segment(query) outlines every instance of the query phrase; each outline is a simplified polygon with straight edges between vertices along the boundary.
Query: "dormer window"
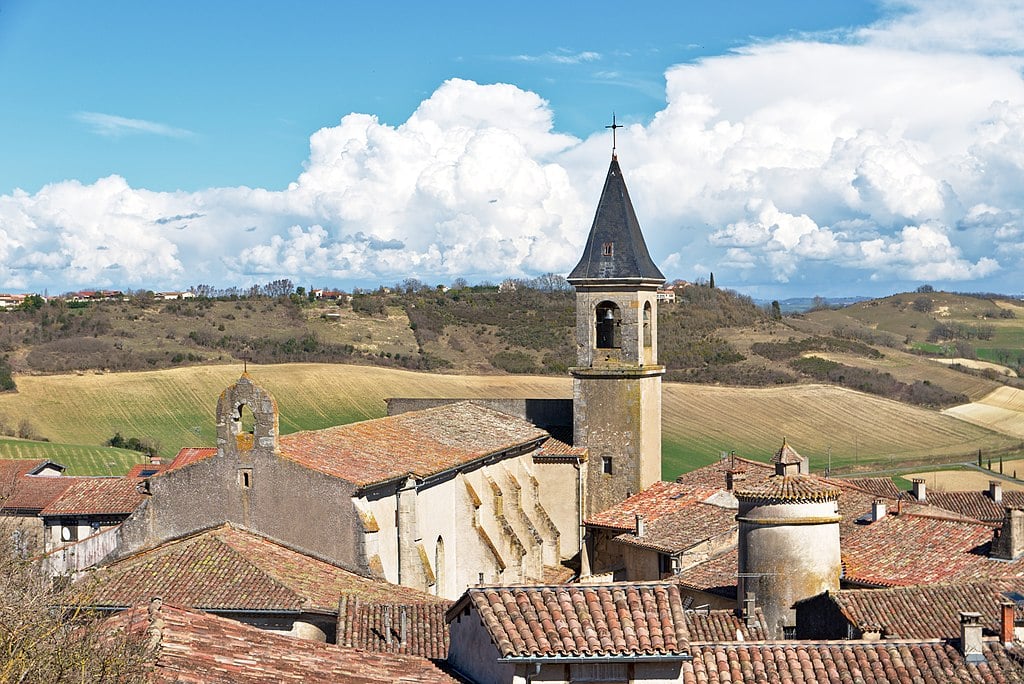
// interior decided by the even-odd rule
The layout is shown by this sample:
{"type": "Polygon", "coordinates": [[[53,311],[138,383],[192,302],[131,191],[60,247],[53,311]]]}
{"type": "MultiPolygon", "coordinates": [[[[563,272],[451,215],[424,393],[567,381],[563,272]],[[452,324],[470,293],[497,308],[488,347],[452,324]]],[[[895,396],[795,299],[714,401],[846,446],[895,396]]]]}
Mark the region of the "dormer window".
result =
{"type": "Polygon", "coordinates": [[[605,242],[602,246],[602,257],[614,257],[614,242],[605,242]]]}

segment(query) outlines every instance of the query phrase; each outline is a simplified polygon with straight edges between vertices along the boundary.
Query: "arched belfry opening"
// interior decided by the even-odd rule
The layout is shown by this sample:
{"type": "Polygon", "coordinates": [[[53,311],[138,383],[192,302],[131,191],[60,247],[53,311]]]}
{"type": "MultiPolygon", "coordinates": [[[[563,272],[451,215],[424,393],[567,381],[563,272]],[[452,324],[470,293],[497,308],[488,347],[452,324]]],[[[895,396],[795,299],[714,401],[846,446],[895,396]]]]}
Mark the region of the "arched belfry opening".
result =
{"type": "Polygon", "coordinates": [[[255,449],[266,449],[272,452],[277,452],[278,420],[278,411],[276,402],[268,392],[254,383],[246,373],[241,378],[223,392],[218,402],[217,413],[218,446],[226,452],[249,452],[255,449]]]}
{"type": "Polygon", "coordinates": [[[618,349],[622,347],[621,332],[621,311],[615,303],[610,301],[603,301],[596,306],[596,349],[618,349]]]}

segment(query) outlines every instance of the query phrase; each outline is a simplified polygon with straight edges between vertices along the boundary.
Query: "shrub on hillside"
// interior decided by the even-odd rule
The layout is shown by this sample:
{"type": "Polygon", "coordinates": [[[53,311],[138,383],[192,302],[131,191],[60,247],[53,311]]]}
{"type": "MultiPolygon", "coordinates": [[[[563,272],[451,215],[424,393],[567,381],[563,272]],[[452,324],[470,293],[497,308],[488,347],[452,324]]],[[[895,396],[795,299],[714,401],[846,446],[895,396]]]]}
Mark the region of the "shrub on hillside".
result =
{"type": "Polygon", "coordinates": [[[519,374],[525,374],[538,373],[537,368],[533,358],[525,353],[517,351],[502,351],[493,355],[490,360],[494,366],[510,373],[519,374]]]}
{"type": "Polygon", "coordinates": [[[14,380],[8,358],[4,357],[0,358],[0,392],[16,391],[16,384],[14,380]]]}
{"type": "Polygon", "coordinates": [[[791,368],[816,379],[830,382],[860,391],[914,404],[935,408],[939,408],[969,402],[968,396],[961,394],[955,394],[927,381],[918,381],[911,385],[901,382],[888,373],[884,373],[871,369],[856,368],[818,357],[812,356],[792,360],[788,363],[791,368]]]}

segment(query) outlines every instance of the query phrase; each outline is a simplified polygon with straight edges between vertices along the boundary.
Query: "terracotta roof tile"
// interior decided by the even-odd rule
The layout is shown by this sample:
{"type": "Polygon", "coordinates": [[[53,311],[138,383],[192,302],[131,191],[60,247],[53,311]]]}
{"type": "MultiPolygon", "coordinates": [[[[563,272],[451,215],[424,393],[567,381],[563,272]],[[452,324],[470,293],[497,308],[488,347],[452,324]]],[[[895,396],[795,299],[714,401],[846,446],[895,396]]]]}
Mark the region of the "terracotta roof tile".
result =
{"type": "Polygon", "coordinates": [[[408,475],[423,477],[502,451],[539,442],[549,436],[546,432],[519,418],[470,402],[459,402],[427,409],[315,431],[294,433],[280,438],[282,455],[307,467],[363,486],[408,475]]]}
{"type": "Polygon", "coordinates": [[[337,641],[339,645],[353,647],[369,651],[415,655],[436,659],[447,658],[449,643],[449,634],[445,615],[451,605],[450,601],[405,604],[384,602],[376,603],[364,603],[355,596],[344,596],[340,602],[337,629],[337,641]]]}
{"type": "Polygon", "coordinates": [[[44,516],[77,515],[128,515],[140,505],[144,497],[138,489],[139,480],[121,477],[67,477],[69,486],[39,513],[44,516]]]}
{"type": "Polygon", "coordinates": [[[1001,503],[994,501],[987,492],[979,491],[943,491],[929,490],[926,496],[927,504],[978,520],[990,522],[1002,522],[1007,507],[1019,508],[1024,507],[1024,491],[1003,491],[1001,503]]]}
{"type": "Polygon", "coordinates": [[[19,477],[27,475],[33,471],[49,462],[47,459],[0,459],[0,493],[6,490],[5,486],[14,482],[19,477]]]}
{"type": "Polygon", "coordinates": [[[710,539],[737,530],[736,510],[699,502],[695,502],[682,510],[665,514],[646,524],[644,534],[638,537],[633,530],[614,537],[615,541],[668,554],[679,553],[710,539]]]}
{"type": "Polygon", "coordinates": [[[895,484],[891,478],[881,477],[866,477],[862,478],[843,478],[840,480],[832,480],[838,484],[842,482],[847,482],[857,487],[878,497],[882,497],[895,500],[900,497],[903,493],[895,484]]]}
{"type": "Polygon", "coordinates": [[[288,637],[213,615],[165,604],[157,613],[158,621],[152,623],[144,607],[136,607],[109,618],[104,624],[109,630],[121,629],[134,633],[153,629],[160,640],[147,679],[155,683],[173,682],[183,684],[238,683],[267,684],[286,682],[309,684],[344,682],[355,684],[388,684],[395,682],[450,683],[460,681],[426,658],[397,654],[375,653],[288,637]]]}
{"type": "Polygon", "coordinates": [[[736,598],[737,573],[738,569],[738,551],[736,546],[698,565],[683,570],[674,576],[671,580],[685,587],[698,590],[732,599],[736,598]]]}
{"type": "Polygon", "coordinates": [[[688,636],[680,592],[677,586],[669,583],[619,583],[604,585],[514,586],[473,587],[465,595],[475,608],[502,657],[521,656],[553,657],[562,656],[681,654],[686,652],[688,636]]]}
{"type": "Polygon", "coordinates": [[[842,554],[844,566],[844,580],[875,586],[903,586],[941,582],[967,581],[984,578],[1014,577],[1024,574],[1024,560],[1000,561],[989,559],[988,554],[994,531],[993,525],[967,519],[953,519],[906,513],[901,515],[890,515],[869,525],[861,526],[842,540],[842,554]]]}
{"type": "Polygon", "coordinates": [[[680,511],[695,503],[703,500],[717,491],[718,487],[699,489],[695,489],[688,485],[677,482],[657,481],[647,489],[604,511],[592,516],[586,520],[584,524],[622,530],[635,530],[637,514],[643,515],[647,522],[652,522],[669,513],[680,511]]]}
{"type": "Polygon", "coordinates": [[[162,464],[140,463],[141,464],[136,464],[126,473],[125,477],[130,478],[144,478],[149,477],[168,468],[170,464],[162,464]]]}
{"type": "Polygon", "coordinates": [[[537,456],[540,457],[554,457],[559,456],[578,457],[585,458],[588,453],[587,447],[577,446],[573,446],[555,438],[551,437],[544,441],[537,456]]]}
{"type": "Polygon", "coordinates": [[[442,600],[415,590],[363,577],[333,565],[305,555],[258,535],[226,524],[119,560],[94,572],[90,589],[92,605],[121,607],[135,604],[157,594],[176,604],[211,610],[260,610],[336,612],[341,595],[355,595],[365,602],[434,603],[442,600]]]}
{"type": "Polygon", "coordinates": [[[831,481],[815,476],[795,475],[775,475],[756,485],[745,485],[736,489],[735,494],[737,499],[775,502],[832,501],[838,499],[842,490],[831,481]]]}
{"type": "Polygon", "coordinates": [[[683,474],[677,477],[675,482],[695,490],[714,490],[726,487],[726,472],[731,472],[735,474],[737,482],[742,482],[744,486],[750,486],[766,479],[774,474],[774,469],[771,465],[737,456],[730,456],[725,459],[683,474]]]}
{"type": "Polygon", "coordinates": [[[864,642],[856,641],[811,643],[783,642],[694,645],[690,651],[694,659],[682,663],[681,681],[714,684],[746,682],[773,684],[787,682],[880,684],[894,682],[931,682],[944,684],[1024,681],[1024,665],[1015,646],[1006,647],[997,642],[986,641],[983,646],[984,664],[967,664],[953,642],[942,641],[882,642],[864,642]]]}
{"type": "Polygon", "coordinates": [[[749,626],[744,618],[740,617],[735,610],[687,610],[685,614],[691,644],[697,642],[761,641],[766,639],[767,629],[763,613],[760,608],[756,608],[754,618],[749,626]]]}
{"type": "Polygon", "coordinates": [[[17,478],[12,492],[3,500],[3,510],[37,513],[61,495],[73,482],[74,478],[69,477],[33,476],[29,475],[17,478]]]}
{"type": "Polygon", "coordinates": [[[183,447],[168,466],[162,472],[174,470],[216,455],[217,451],[216,447],[183,447]]]}
{"type": "Polygon", "coordinates": [[[978,582],[958,584],[938,584],[882,589],[850,589],[828,594],[828,599],[833,601],[851,623],[858,628],[869,626],[880,628],[884,638],[957,638],[960,632],[959,611],[981,612],[983,626],[991,634],[998,635],[1001,617],[1000,603],[1005,592],[1024,592],[1024,581],[997,580],[992,582],[978,582]]]}

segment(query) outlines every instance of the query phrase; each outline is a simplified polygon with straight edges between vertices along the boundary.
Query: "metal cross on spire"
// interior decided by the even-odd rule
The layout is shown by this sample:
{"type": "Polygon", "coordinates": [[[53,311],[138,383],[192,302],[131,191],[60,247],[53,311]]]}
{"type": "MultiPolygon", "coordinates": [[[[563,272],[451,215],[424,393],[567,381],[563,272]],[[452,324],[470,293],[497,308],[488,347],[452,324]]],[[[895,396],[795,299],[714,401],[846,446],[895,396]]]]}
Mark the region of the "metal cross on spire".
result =
{"type": "Polygon", "coordinates": [[[611,128],[613,135],[613,142],[612,155],[613,159],[617,159],[616,148],[616,129],[624,127],[616,123],[616,117],[613,111],[613,123],[604,127],[606,128],[611,128]]]}

